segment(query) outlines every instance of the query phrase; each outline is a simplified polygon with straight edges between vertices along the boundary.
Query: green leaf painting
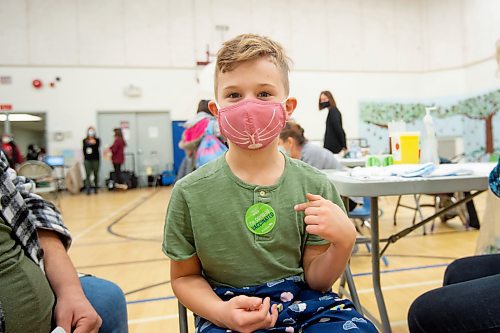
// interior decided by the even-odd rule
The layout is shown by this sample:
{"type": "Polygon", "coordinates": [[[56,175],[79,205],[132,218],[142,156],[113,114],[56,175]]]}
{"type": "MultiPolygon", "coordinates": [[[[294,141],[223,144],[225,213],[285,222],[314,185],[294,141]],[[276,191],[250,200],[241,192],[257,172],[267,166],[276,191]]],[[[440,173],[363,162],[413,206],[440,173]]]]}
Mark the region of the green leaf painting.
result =
{"type": "MultiPolygon", "coordinates": [[[[500,88],[488,93],[460,100],[449,106],[435,105],[436,109],[432,111],[432,115],[437,118],[445,118],[460,115],[472,119],[484,121],[486,138],[485,149],[485,153],[490,154],[494,153],[493,122],[493,116],[500,111],[500,88]]],[[[360,119],[366,123],[375,125],[382,128],[386,128],[389,122],[401,120],[409,123],[421,120],[425,114],[425,106],[430,104],[416,103],[401,103],[379,102],[364,102],[360,104],[360,119]]]]}

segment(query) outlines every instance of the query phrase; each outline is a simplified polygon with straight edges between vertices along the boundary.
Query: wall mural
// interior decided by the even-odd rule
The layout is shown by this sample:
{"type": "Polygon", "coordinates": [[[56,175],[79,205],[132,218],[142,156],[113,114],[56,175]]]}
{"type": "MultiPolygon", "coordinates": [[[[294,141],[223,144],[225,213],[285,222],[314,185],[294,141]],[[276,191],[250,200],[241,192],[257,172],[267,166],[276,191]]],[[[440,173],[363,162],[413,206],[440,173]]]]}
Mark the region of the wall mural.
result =
{"type": "Polygon", "coordinates": [[[431,112],[435,125],[437,137],[463,137],[464,152],[468,160],[477,160],[482,158],[487,154],[500,154],[500,88],[483,94],[463,99],[449,97],[437,98],[432,100],[380,102],[360,102],[360,131],[368,141],[372,153],[387,153],[389,148],[387,123],[394,120],[404,120],[407,124],[407,131],[420,131],[422,135],[426,134],[422,120],[425,114],[425,106],[435,106],[436,110],[431,112]]]}

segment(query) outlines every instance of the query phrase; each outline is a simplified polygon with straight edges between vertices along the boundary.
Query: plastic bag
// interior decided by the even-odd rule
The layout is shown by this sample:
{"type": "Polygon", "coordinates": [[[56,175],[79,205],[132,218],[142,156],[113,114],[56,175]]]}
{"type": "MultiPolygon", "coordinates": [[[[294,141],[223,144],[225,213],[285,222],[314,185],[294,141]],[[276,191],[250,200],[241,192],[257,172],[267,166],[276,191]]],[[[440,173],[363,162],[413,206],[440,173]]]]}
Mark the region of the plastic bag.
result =
{"type": "Polygon", "coordinates": [[[477,255],[484,254],[500,253],[500,217],[500,198],[496,197],[494,193],[490,190],[488,190],[487,194],[485,210],[484,216],[481,222],[481,226],[477,242],[476,253],[477,255]]]}

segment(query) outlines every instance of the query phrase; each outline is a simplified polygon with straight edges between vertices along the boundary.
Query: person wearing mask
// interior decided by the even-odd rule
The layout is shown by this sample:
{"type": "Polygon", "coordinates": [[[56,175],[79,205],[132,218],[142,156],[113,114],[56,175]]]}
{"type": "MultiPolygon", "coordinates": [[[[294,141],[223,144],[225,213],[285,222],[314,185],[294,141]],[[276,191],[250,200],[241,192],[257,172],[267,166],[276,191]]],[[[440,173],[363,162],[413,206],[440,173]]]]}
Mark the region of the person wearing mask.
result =
{"type": "Polygon", "coordinates": [[[123,183],[123,178],[121,172],[121,168],[124,163],[125,159],[124,151],[126,146],[126,143],[123,137],[122,131],[120,128],[116,128],[112,131],[114,131],[114,142],[109,148],[112,154],[111,160],[113,164],[114,170],[114,177],[113,182],[114,180],[115,186],[119,189],[127,189],[127,185],[123,183]]]}
{"type": "Polygon", "coordinates": [[[16,169],[16,167],[24,162],[24,159],[20,150],[14,141],[12,135],[8,134],[4,134],[2,137],[2,144],[1,149],[4,153],[7,158],[9,165],[12,169],[16,169]]]}
{"type": "Polygon", "coordinates": [[[39,160],[41,149],[35,144],[29,144],[27,150],[26,160],[39,160]]]}
{"type": "Polygon", "coordinates": [[[326,109],[328,110],[328,114],[326,122],[326,126],[324,140],[324,148],[325,148],[336,154],[347,150],[346,140],[346,136],[342,126],[342,116],[336,105],[334,98],[330,91],[322,91],[319,98],[319,111],[326,109]]]}
{"type": "Polygon", "coordinates": [[[288,121],[280,134],[279,143],[280,150],[293,158],[299,159],[319,169],[342,169],[343,167],[332,152],[324,148],[309,142],[305,137],[303,128],[296,122],[288,121]]]}
{"type": "MultiPolygon", "coordinates": [[[[298,124],[292,121],[288,121],[282,130],[279,137],[279,150],[292,158],[299,159],[308,164],[318,169],[344,169],[344,168],[332,152],[324,148],[309,142],[304,135],[304,129],[298,124]]],[[[358,206],[356,202],[349,198],[349,211],[351,211],[358,206]]]]}
{"type": "Polygon", "coordinates": [[[98,177],[100,161],[100,154],[99,150],[100,144],[100,139],[96,136],[96,132],[95,128],[91,126],[87,131],[87,135],[85,139],[83,139],[83,147],[84,163],[86,174],[85,186],[87,195],[90,195],[92,189],[97,195],[98,187],[98,177]],[[91,186],[91,175],[93,175],[93,186],[91,186]]]}

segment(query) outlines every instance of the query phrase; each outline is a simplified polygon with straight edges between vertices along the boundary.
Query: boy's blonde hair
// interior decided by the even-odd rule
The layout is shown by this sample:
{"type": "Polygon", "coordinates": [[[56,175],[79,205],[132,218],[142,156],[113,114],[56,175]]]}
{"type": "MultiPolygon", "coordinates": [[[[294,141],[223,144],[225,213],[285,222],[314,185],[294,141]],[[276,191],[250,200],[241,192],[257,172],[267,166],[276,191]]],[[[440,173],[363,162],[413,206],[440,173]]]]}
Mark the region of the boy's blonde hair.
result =
{"type": "Polygon", "coordinates": [[[215,96],[217,96],[218,88],[218,79],[219,73],[229,72],[233,70],[242,62],[250,60],[254,60],[263,57],[268,57],[277,67],[281,72],[284,86],[287,96],[289,92],[289,84],[288,75],[291,61],[286,54],[282,46],[278,43],[266,37],[254,34],[242,34],[224,43],[222,48],[218,51],[214,79],[215,96]]]}

